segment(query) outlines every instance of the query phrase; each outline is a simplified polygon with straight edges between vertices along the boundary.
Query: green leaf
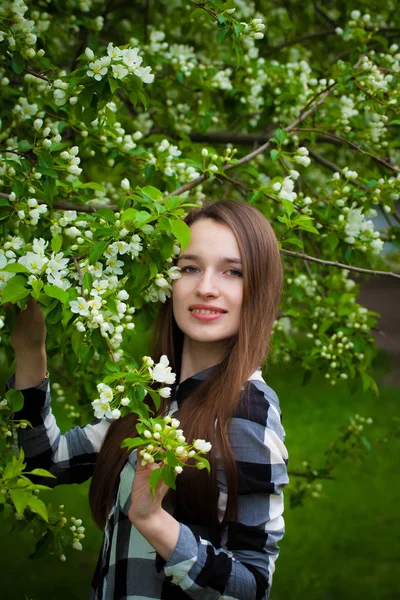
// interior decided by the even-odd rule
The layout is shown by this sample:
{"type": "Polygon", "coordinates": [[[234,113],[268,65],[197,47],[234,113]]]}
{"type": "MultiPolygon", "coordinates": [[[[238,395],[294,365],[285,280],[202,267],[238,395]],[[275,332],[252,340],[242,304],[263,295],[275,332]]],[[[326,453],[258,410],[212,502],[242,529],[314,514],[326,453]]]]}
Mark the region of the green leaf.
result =
{"type": "Polygon", "coordinates": [[[19,52],[14,52],[14,53],[11,60],[11,66],[13,70],[16,74],[21,74],[23,70],[24,66],[24,59],[19,52]]]}
{"type": "Polygon", "coordinates": [[[113,127],[116,121],[116,115],[111,109],[106,106],[105,111],[107,122],[110,127],[113,127]]]}
{"type": "Polygon", "coordinates": [[[161,469],[162,473],[161,474],[162,479],[167,486],[175,490],[176,488],[176,477],[177,475],[173,467],[163,466],[161,469]]]}
{"type": "Polygon", "coordinates": [[[14,273],[30,273],[29,269],[24,265],[20,263],[9,263],[9,264],[2,268],[1,271],[9,272],[14,273]]]}
{"type": "Polygon", "coordinates": [[[108,223],[112,224],[115,223],[116,217],[115,219],[115,214],[111,209],[107,208],[103,208],[95,212],[96,219],[98,217],[105,219],[108,223]]]}
{"type": "Polygon", "coordinates": [[[241,23],[236,22],[234,25],[234,32],[236,37],[240,37],[240,36],[243,32],[245,28],[245,25],[241,23]]]}
{"type": "Polygon", "coordinates": [[[90,291],[92,287],[93,282],[93,278],[91,274],[88,272],[86,272],[83,277],[83,286],[85,290],[87,290],[86,289],[90,291]]]}
{"type": "Polygon", "coordinates": [[[298,224],[299,229],[320,235],[318,229],[317,229],[312,225],[308,223],[302,223],[298,224]]]}
{"type": "Polygon", "coordinates": [[[282,199],[281,201],[286,213],[290,217],[291,215],[294,211],[295,210],[293,202],[290,201],[285,199],[282,199]]]}
{"type": "Polygon", "coordinates": [[[75,330],[71,337],[71,343],[73,351],[75,355],[75,356],[79,358],[79,351],[84,338],[84,333],[77,330],[75,330]]]}
{"type": "Polygon", "coordinates": [[[91,248],[89,257],[90,261],[90,264],[95,264],[106,249],[108,247],[109,243],[108,241],[102,241],[97,243],[91,248]]]}
{"type": "Polygon", "coordinates": [[[170,218],[169,221],[171,230],[174,235],[178,240],[183,251],[189,243],[190,239],[190,229],[186,223],[182,220],[170,218]]]}
{"type": "Polygon", "coordinates": [[[29,295],[30,291],[25,288],[26,280],[25,278],[19,275],[16,275],[10,279],[3,290],[3,294],[1,299],[3,304],[9,302],[15,303],[15,302],[24,298],[29,295]]]}
{"type": "Polygon", "coordinates": [[[222,44],[226,38],[230,35],[231,31],[224,26],[218,30],[217,37],[217,42],[218,44],[222,44]]]}
{"type": "Polygon", "coordinates": [[[279,150],[274,149],[270,151],[270,155],[273,162],[274,162],[279,159],[280,155],[281,154],[279,150]]]}
{"type": "Polygon", "coordinates": [[[43,501],[36,497],[32,495],[28,501],[27,505],[36,513],[46,522],[48,522],[48,514],[46,506],[43,501]]]}
{"type": "Polygon", "coordinates": [[[31,494],[21,489],[10,489],[9,492],[17,512],[19,515],[23,515],[25,509],[29,501],[31,494]]]}
{"type": "Polygon", "coordinates": [[[32,149],[32,145],[26,140],[24,139],[18,143],[18,149],[20,153],[26,152],[32,149]]]}
{"type": "Polygon", "coordinates": [[[13,389],[9,389],[6,393],[5,396],[9,404],[12,411],[15,412],[19,412],[22,408],[24,404],[24,397],[21,391],[13,389]]]}
{"type": "Polygon", "coordinates": [[[282,144],[283,144],[287,137],[287,133],[285,130],[281,129],[277,129],[275,133],[275,136],[279,143],[282,144]]]}
{"type": "Polygon", "coordinates": [[[141,190],[144,196],[147,196],[147,199],[150,199],[156,202],[160,202],[162,201],[164,197],[161,191],[158,189],[152,186],[146,186],[142,188],[141,189],[141,190]]]}
{"type": "Polygon", "coordinates": [[[44,196],[47,201],[47,202],[52,203],[54,196],[56,188],[56,182],[54,177],[45,177],[43,183],[43,188],[44,196]]]}
{"type": "Polygon", "coordinates": [[[154,403],[156,410],[158,410],[160,406],[160,397],[159,393],[154,390],[150,389],[148,391],[154,403]]]}
{"type": "Polygon", "coordinates": [[[120,219],[120,222],[123,223],[127,221],[134,220],[135,220],[136,216],[138,212],[136,209],[132,208],[128,208],[122,212],[120,219]]]}
{"type": "Polygon", "coordinates": [[[196,456],[196,458],[197,462],[203,464],[206,468],[208,472],[209,474],[210,472],[210,466],[209,461],[205,458],[201,456],[196,456]]]}
{"type": "Polygon", "coordinates": [[[40,468],[36,468],[29,472],[24,472],[25,475],[29,475],[27,474],[39,476],[43,477],[56,478],[56,476],[52,474],[48,471],[44,469],[40,468]]]}
{"type": "Polygon", "coordinates": [[[160,480],[162,475],[161,470],[162,472],[162,468],[158,468],[153,470],[148,479],[149,484],[152,495],[154,496],[155,491],[160,480]]]}
{"type": "Polygon", "coordinates": [[[119,87],[119,84],[116,78],[109,76],[108,80],[111,92],[113,94],[116,92],[119,87]]]}
{"type": "Polygon", "coordinates": [[[46,284],[44,287],[44,293],[50,297],[55,298],[59,300],[64,304],[67,304],[69,301],[69,296],[68,292],[59,287],[55,285],[50,285],[46,284]]]}
{"type": "Polygon", "coordinates": [[[52,250],[56,253],[58,253],[61,248],[62,244],[62,238],[59,234],[55,233],[51,241],[51,246],[52,250]]]}
{"type": "Polygon", "coordinates": [[[139,437],[134,437],[136,438],[128,438],[124,439],[121,445],[121,448],[127,448],[131,449],[139,447],[148,445],[150,442],[149,440],[143,439],[139,437]]]}
{"type": "Polygon", "coordinates": [[[135,219],[135,224],[136,228],[140,228],[141,227],[145,224],[153,219],[152,215],[146,211],[137,211],[137,213],[135,219]]]}
{"type": "Polygon", "coordinates": [[[303,243],[300,239],[296,238],[289,238],[285,240],[284,239],[284,244],[292,244],[302,248],[304,247],[303,243]]]}
{"type": "Polygon", "coordinates": [[[81,189],[90,189],[98,191],[104,193],[105,191],[104,187],[100,184],[96,182],[92,182],[82,183],[78,180],[77,179],[78,182],[74,187],[81,189]]]}

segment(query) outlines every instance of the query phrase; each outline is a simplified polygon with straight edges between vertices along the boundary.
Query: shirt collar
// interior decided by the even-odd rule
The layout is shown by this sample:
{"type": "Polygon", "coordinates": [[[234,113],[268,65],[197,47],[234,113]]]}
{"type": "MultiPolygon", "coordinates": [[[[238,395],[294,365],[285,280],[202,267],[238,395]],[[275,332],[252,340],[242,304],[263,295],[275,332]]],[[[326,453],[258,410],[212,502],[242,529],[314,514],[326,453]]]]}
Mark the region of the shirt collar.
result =
{"type": "Polygon", "coordinates": [[[177,402],[179,406],[190,393],[195,390],[198,385],[218,366],[214,365],[210,367],[201,371],[186,379],[179,384],[172,386],[172,391],[173,395],[177,402]]]}

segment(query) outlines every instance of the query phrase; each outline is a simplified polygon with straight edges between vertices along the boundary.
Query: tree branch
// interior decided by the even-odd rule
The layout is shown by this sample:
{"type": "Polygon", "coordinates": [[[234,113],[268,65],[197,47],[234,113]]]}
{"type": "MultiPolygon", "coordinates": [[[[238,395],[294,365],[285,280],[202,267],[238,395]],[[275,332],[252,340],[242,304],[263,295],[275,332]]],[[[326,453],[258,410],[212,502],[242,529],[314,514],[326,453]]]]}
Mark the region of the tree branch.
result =
{"type": "Polygon", "coordinates": [[[24,68],[23,70],[27,73],[32,75],[35,77],[45,81],[50,84],[51,83],[49,79],[43,75],[40,74],[25,67],[24,68]]]}
{"type": "Polygon", "coordinates": [[[353,266],[340,263],[336,261],[329,261],[321,259],[316,258],[305,254],[291,251],[283,249],[281,249],[281,253],[285,255],[304,260],[338,268],[350,271],[364,273],[376,276],[387,276],[396,278],[400,280],[400,273],[372,270],[353,266]]]}
{"type": "Polygon", "coordinates": [[[377,162],[385,166],[396,173],[400,173],[400,170],[395,167],[383,159],[377,156],[362,149],[359,144],[354,143],[347,139],[338,136],[329,132],[324,132],[318,129],[312,128],[296,128],[295,131],[304,132],[314,132],[322,135],[328,139],[325,140],[329,142],[329,138],[331,138],[337,142],[347,143],[350,147],[358,151],[362,154],[368,156],[377,162]]]}

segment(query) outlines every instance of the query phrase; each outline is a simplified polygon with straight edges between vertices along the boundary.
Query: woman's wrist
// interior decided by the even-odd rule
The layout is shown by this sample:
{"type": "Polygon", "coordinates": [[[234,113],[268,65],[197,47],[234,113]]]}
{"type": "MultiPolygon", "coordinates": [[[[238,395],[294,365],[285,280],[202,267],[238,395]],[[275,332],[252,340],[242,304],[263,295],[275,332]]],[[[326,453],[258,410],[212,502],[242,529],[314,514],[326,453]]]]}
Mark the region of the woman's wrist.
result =
{"type": "Polygon", "coordinates": [[[180,523],[173,517],[168,512],[161,508],[160,510],[146,517],[132,519],[129,517],[132,523],[136,528],[147,540],[161,557],[166,561],[170,559],[178,542],[180,529],[180,523]]]}

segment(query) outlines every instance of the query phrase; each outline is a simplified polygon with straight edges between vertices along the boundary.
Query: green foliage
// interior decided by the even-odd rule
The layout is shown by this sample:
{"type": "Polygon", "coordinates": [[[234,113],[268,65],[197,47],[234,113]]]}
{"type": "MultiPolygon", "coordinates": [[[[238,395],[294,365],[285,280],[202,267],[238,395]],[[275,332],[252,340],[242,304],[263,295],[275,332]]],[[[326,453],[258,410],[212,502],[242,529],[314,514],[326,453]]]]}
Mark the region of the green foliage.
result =
{"type": "MultiPolygon", "coordinates": [[[[266,0],[257,3],[237,1],[169,2],[162,0],[152,12],[140,1],[127,13],[123,4],[68,0],[43,8],[43,2],[32,2],[27,6],[3,2],[0,38],[0,237],[0,309],[9,302],[22,309],[31,295],[39,302],[47,318],[49,369],[63,384],[72,421],[82,426],[90,420],[98,382],[108,385],[122,379],[130,409],[148,418],[143,402],[146,390],[157,407],[159,394],[138,377],[137,364],[159,303],[167,301],[177,274],[173,260],[188,245],[190,233],[183,220],[187,211],[208,199],[246,200],[258,207],[273,224],[285,262],[286,289],[274,331],[272,360],[301,365],[305,382],[313,372],[321,372],[333,387],[346,380],[352,390],[378,391],[370,370],[376,347],[370,333],[379,316],[357,304],[358,286],[349,274],[352,267],[391,271],[399,260],[400,231],[397,204],[400,195],[399,156],[399,51],[394,37],[400,25],[394,6],[363,2],[364,15],[353,2],[318,9],[298,0],[285,7],[266,0]],[[395,257],[392,265],[383,251],[383,243],[390,243],[395,257]],[[371,219],[380,212],[386,226],[381,231],[371,219]]],[[[39,552],[52,545],[57,556],[63,553],[49,515],[27,485],[7,493],[2,509],[41,522],[39,552]]],[[[5,468],[14,465],[10,441],[17,427],[30,425],[11,419],[22,399],[9,391],[1,411],[5,468]]],[[[11,330],[14,316],[0,313],[3,372],[12,370],[11,330]]]]}

